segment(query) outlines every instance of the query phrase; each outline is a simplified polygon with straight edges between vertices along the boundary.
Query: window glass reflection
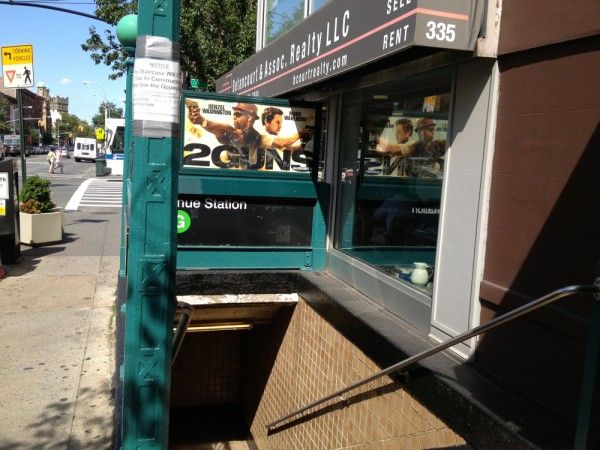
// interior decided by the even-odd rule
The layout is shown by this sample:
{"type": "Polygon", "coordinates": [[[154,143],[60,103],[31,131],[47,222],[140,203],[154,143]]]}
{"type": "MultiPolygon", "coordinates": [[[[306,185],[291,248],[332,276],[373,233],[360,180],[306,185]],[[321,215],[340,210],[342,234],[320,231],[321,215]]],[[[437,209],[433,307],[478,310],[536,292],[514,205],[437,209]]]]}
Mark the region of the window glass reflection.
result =
{"type": "Polygon", "coordinates": [[[433,75],[352,92],[344,97],[340,144],[339,188],[337,196],[337,214],[335,240],[335,247],[430,295],[435,272],[435,252],[437,240],[442,182],[446,155],[451,72],[445,71],[433,75]]]}
{"type": "Polygon", "coordinates": [[[266,7],[266,17],[265,44],[269,43],[290,29],[304,18],[304,10],[305,0],[267,0],[266,7]]]}
{"type": "Polygon", "coordinates": [[[315,12],[331,0],[312,0],[310,4],[311,13],[315,12]]]}

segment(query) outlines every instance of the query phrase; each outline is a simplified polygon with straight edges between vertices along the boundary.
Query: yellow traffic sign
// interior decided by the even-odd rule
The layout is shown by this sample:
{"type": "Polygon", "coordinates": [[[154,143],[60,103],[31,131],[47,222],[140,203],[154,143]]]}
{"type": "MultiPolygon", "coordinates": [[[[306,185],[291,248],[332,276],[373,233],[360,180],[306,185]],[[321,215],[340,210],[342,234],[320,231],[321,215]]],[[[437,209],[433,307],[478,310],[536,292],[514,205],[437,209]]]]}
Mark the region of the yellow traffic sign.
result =
{"type": "Polygon", "coordinates": [[[12,65],[33,64],[33,47],[30,43],[26,45],[20,45],[1,47],[2,57],[2,62],[3,66],[12,65]]]}
{"type": "Polygon", "coordinates": [[[105,130],[101,128],[96,128],[95,132],[96,138],[96,140],[103,141],[105,138],[105,130]]]}
{"type": "Polygon", "coordinates": [[[1,52],[3,71],[3,83],[5,88],[22,88],[34,86],[33,63],[33,46],[29,44],[25,45],[20,45],[1,47],[0,52],[1,52]]]}

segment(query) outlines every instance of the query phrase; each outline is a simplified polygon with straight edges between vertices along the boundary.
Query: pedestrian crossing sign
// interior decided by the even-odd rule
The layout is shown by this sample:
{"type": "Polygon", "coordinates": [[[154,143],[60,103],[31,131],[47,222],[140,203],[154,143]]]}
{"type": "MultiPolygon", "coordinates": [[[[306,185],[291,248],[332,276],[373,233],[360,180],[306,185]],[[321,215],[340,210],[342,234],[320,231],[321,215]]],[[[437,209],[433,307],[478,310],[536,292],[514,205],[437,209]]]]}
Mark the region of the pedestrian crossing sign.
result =
{"type": "Polygon", "coordinates": [[[20,45],[1,47],[2,69],[2,75],[3,83],[5,88],[19,88],[34,87],[33,52],[33,47],[30,43],[25,45],[20,45]]]}

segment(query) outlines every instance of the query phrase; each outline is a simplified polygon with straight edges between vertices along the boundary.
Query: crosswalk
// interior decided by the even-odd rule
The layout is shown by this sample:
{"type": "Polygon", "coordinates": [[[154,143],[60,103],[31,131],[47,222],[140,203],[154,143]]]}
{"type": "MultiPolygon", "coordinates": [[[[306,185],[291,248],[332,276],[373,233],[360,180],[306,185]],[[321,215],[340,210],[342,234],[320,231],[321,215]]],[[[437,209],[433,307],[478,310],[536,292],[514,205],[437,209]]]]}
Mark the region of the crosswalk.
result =
{"type": "Polygon", "coordinates": [[[91,178],[82,183],[73,195],[65,208],[66,211],[76,211],[82,208],[121,208],[122,204],[122,184],[121,180],[117,180],[113,181],[91,178]]]}

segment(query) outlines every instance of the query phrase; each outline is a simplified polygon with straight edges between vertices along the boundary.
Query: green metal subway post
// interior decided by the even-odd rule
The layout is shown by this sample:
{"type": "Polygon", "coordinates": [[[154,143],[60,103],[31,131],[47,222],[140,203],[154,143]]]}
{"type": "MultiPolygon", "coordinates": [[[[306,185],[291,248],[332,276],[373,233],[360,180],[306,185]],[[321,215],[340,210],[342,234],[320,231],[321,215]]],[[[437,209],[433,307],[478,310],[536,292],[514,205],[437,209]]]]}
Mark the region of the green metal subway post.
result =
{"type": "Polygon", "coordinates": [[[129,210],[129,193],[131,188],[130,165],[130,155],[132,151],[132,87],[133,69],[135,53],[135,43],[137,35],[137,15],[130,14],[121,18],[117,24],[117,36],[123,47],[127,55],[125,63],[127,72],[126,77],[125,127],[124,144],[123,178],[122,201],[122,215],[121,230],[119,276],[123,279],[126,275],[126,256],[129,229],[128,229],[129,217],[126,216],[129,210]]]}
{"type": "Polygon", "coordinates": [[[179,121],[181,90],[179,71],[179,0],[165,0],[154,2],[139,2],[135,60],[132,84],[133,145],[129,161],[131,176],[129,239],[127,251],[127,292],[123,381],[123,395],[122,444],[124,449],[166,449],[168,444],[169,406],[171,376],[172,326],[175,303],[176,213],[179,134],[179,121]]]}

